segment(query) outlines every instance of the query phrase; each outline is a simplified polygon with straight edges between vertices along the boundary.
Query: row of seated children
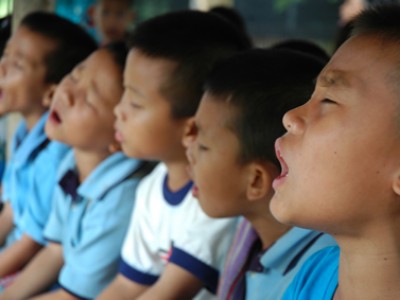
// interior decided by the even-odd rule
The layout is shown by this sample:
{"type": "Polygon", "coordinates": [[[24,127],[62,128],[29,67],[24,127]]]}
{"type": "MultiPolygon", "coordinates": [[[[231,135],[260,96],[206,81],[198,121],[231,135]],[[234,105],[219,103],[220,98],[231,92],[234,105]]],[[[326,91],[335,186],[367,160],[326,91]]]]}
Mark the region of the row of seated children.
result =
{"type": "MultiPolygon", "coordinates": [[[[39,298],[61,299],[65,297],[78,298],[94,298],[110,281],[110,275],[115,274],[122,241],[135,197],[134,191],[136,179],[131,176],[139,162],[133,159],[127,159],[122,153],[110,154],[109,147],[113,142],[113,106],[120,100],[122,92],[122,67],[125,61],[108,48],[97,51],[64,78],[54,93],[49,117],[46,123],[46,132],[50,138],[70,145],[73,149],[62,162],[58,173],[51,214],[44,233],[49,242],[0,297],[4,299],[27,298],[48,289],[57,280],[61,288],[42,294],[39,298]]],[[[161,72],[175,73],[174,58],[180,57],[180,64],[186,67],[178,69],[192,80],[192,84],[181,89],[175,87],[167,92],[177,92],[182,102],[177,104],[176,119],[171,119],[169,103],[154,106],[164,114],[165,123],[154,117],[144,130],[151,129],[155,125],[170,132],[162,141],[167,145],[158,150],[158,146],[150,148],[143,142],[144,149],[157,152],[145,154],[145,158],[158,160],[157,154],[167,150],[168,154],[160,155],[171,163],[172,170],[168,177],[168,185],[172,184],[172,189],[183,183],[186,188],[191,186],[186,169],[185,151],[180,141],[187,114],[193,114],[200,96],[203,78],[214,61],[250,46],[249,40],[221,18],[206,13],[187,12],[158,19],[150,23],[151,31],[147,32],[146,26],[136,34],[136,41],[147,47],[148,40],[156,43],[155,50],[162,44],[171,59],[156,59],[156,65],[161,63],[161,72]],[[165,36],[169,42],[159,41],[160,31],[166,24],[168,29],[165,36]],[[182,49],[181,53],[174,54],[177,49],[182,49]],[[191,97],[191,101],[186,101],[186,97],[191,97]]],[[[233,231],[234,220],[214,220],[206,216],[192,198],[188,196],[188,209],[182,208],[181,219],[185,219],[185,212],[192,211],[193,218],[186,218],[186,223],[193,228],[192,232],[200,231],[200,241],[191,244],[193,258],[203,273],[202,279],[210,283],[210,288],[216,290],[218,275],[216,269],[221,265],[233,231]],[[201,247],[206,263],[196,258],[201,247]],[[217,239],[212,235],[203,235],[211,230],[216,233],[217,239]]],[[[140,54],[139,50],[129,57],[128,62],[139,59],[138,67],[141,72],[149,72],[149,54],[140,54]]],[[[176,268],[195,290],[190,293],[196,293],[203,284],[201,280],[176,268]]],[[[156,86],[163,78],[162,74],[145,81],[156,86]]],[[[152,141],[154,137],[136,130],[137,136],[152,141]]],[[[188,254],[182,251],[184,258],[177,256],[177,262],[187,263],[188,254]]],[[[166,251],[171,245],[171,235],[167,232],[165,243],[166,251]]],[[[139,93],[129,86],[125,92],[122,103],[129,93],[139,93]]],[[[192,239],[189,233],[182,237],[183,246],[192,239]]],[[[164,166],[160,164],[161,176],[165,176],[164,166]]],[[[178,282],[178,275],[169,277],[178,282]]],[[[182,193],[169,192],[173,197],[182,193]]],[[[130,74],[127,68],[125,75],[130,74]]]]}
{"type": "MultiPolygon", "coordinates": [[[[188,25],[211,18],[202,13],[185,12],[166,15],[144,23],[135,32],[124,75],[125,91],[120,104],[116,107],[117,127],[116,136],[127,156],[163,161],[138,187],[136,204],[123,248],[120,274],[100,297],[104,299],[194,297],[209,297],[202,287],[215,291],[219,256],[222,260],[230,235],[232,219],[217,220],[207,219],[189,193],[191,184],[185,170],[187,162],[181,140],[189,147],[188,155],[196,185],[193,190],[205,212],[214,217],[245,216],[240,228],[252,231],[251,248],[240,261],[248,265],[235,270],[249,271],[246,282],[232,287],[243,298],[244,288],[248,297],[282,293],[285,279],[287,284],[294,271],[310,253],[333,242],[327,235],[282,225],[273,220],[268,211],[268,202],[272,197],[271,212],[284,223],[326,231],[335,236],[342,247],[341,266],[337,275],[338,249],[330,248],[318,254],[300,274],[285,296],[293,300],[299,293],[306,299],[328,299],[344,297],[355,299],[382,298],[395,299],[398,295],[396,271],[396,225],[400,176],[397,159],[400,147],[397,132],[395,88],[396,78],[393,68],[398,42],[393,39],[400,12],[392,7],[386,10],[371,10],[361,16],[357,34],[341,48],[319,77],[316,90],[308,103],[284,115],[284,124],[289,133],[277,142],[277,155],[282,165],[281,176],[273,154],[273,137],[282,133],[279,117],[270,121],[278,127],[270,137],[266,127],[275,128],[264,118],[269,105],[281,115],[288,109],[303,103],[308,98],[296,99],[287,87],[307,93],[313,78],[323,66],[312,57],[282,50],[249,51],[218,65],[207,81],[206,89],[193,123],[193,117],[202,93],[203,79],[193,75],[187,68],[195,52],[183,50],[183,63],[174,54],[179,43],[173,38],[176,27],[189,29],[190,35],[177,40],[187,44],[193,37],[193,29],[188,25]],[[286,248],[293,251],[281,261],[275,258],[280,265],[275,268],[261,266],[276,251],[279,256],[286,248]],[[309,240],[293,247],[291,235],[296,232],[309,240]],[[172,29],[170,43],[156,35],[162,29],[168,32],[169,25],[172,29]],[[182,107],[191,94],[195,105],[187,110],[175,110],[182,107]],[[367,46],[371,49],[355,60],[352,53],[367,46]],[[315,289],[324,288],[326,283],[313,280],[329,281],[328,293],[315,294],[315,289]],[[198,88],[198,93],[184,93],[189,82],[198,88]],[[254,80],[272,91],[259,94],[254,80]],[[276,74],[256,69],[265,62],[276,74]],[[181,203],[188,203],[198,212],[191,215],[181,203]],[[303,151],[287,152],[295,141],[303,151]],[[204,241],[196,254],[190,251],[200,242],[204,241]],[[361,287],[372,276],[375,284],[361,287]],[[304,65],[315,67],[303,75],[304,65]],[[359,156],[366,148],[371,152],[365,157],[359,156]],[[326,187],[332,186],[333,193],[326,195],[326,187]],[[379,122],[371,125],[370,116],[379,122]],[[241,81],[249,83],[241,90],[241,81]],[[275,192],[270,189],[274,177],[275,192]],[[196,228],[198,219],[204,228],[196,228]],[[350,288],[353,283],[359,284],[355,290],[350,288]],[[235,78],[233,71],[242,68],[235,78]],[[168,54],[159,52],[164,46],[168,54]],[[217,228],[222,234],[212,234],[217,228]],[[264,285],[271,278],[271,286],[264,285]],[[168,199],[178,200],[169,204],[168,199]],[[345,140],[339,143],[342,134],[345,140]]],[[[45,258],[38,255],[3,296],[11,298],[23,298],[38,292],[35,277],[49,278],[39,270],[45,258]]],[[[68,133],[58,130],[63,122],[56,103],[69,102],[73,93],[65,93],[61,84],[54,97],[54,110],[48,122],[48,133],[56,138],[68,140],[68,133]]],[[[76,164],[87,170],[86,152],[75,145],[76,164]]],[[[79,86],[83,67],[78,67],[63,83],[67,91],[68,79],[79,86]]],[[[54,298],[61,293],[72,297],[75,291],[64,287],[46,296],[54,298]]],[[[67,268],[72,262],[65,253],[55,268],[67,268]]],[[[106,51],[102,48],[81,65],[87,68],[90,63],[106,51]]],[[[79,239],[69,238],[67,246],[72,248],[79,239]]],[[[227,57],[235,51],[224,49],[217,49],[227,57]]],[[[197,50],[211,44],[197,43],[192,40],[197,50]]],[[[239,231],[236,238],[248,237],[239,231]]],[[[86,229],[78,233],[79,238],[85,234],[86,229]]],[[[75,182],[85,184],[79,176],[75,182]]],[[[72,89],[78,96],[79,87],[72,89]]],[[[226,277],[229,286],[229,269],[226,277]]],[[[60,207],[59,212],[69,211],[60,207]]]]}
{"type": "MultiPolygon", "coordinates": [[[[98,50],[73,69],[71,73],[64,77],[53,93],[50,112],[44,115],[41,130],[45,127],[46,137],[73,148],[63,158],[61,162],[50,160],[43,148],[39,155],[43,159],[27,163],[32,169],[31,173],[41,177],[32,182],[34,192],[43,193],[41,184],[53,185],[52,198],[47,190],[44,198],[27,198],[23,204],[28,207],[33,206],[42,227],[37,229],[42,237],[46,238],[46,247],[42,248],[18,278],[24,282],[23,287],[13,298],[23,298],[31,290],[39,291],[46,290],[55,282],[64,287],[51,294],[49,298],[62,297],[72,294],[76,290],[92,299],[115,274],[120,249],[128,224],[131,209],[134,203],[134,191],[139,180],[145,173],[147,165],[139,160],[128,158],[119,151],[115,151],[113,107],[119,102],[123,91],[122,77],[127,51],[125,43],[116,43],[98,50]],[[33,275],[28,271],[37,267],[33,275]],[[58,169],[54,173],[51,168],[58,169]]],[[[13,48],[26,46],[24,38],[33,45],[27,51],[40,47],[40,43],[51,48],[57,41],[58,36],[64,37],[70,35],[71,42],[81,34],[84,41],[95,49],[95,42],[79,27],[50,13],[33,13],[25,18],[7,45],[6,56],[2,62],[6,65],[8,59],[13,59],[13,63],[20,63],[19,51],[13,48]],[[33,20],[38,24],[32,32],[25,28],[26,20],[33,20]]],[[[78,53],[82,54],[81,49],[73,49],[69,46],[62,50],[67,51],[66,59],[78,53]]],[[[2,254],[8,253],[16,260],[15,243],[6,249],[2,254]]],[[[50,57],[44,50],[34,63],[42,63],[50,57]]],[[[27,82],[37,80],[32,76],[25,76],[27,82]]],[[[43,65],[43,79],[48,72],[43,65]]],[[[0,297],[8,298],[6,292],[0,297]]],[[[24,180],[33,180],[27,176],[24,180]]],[[[7,277],[6,283],[12,281],[7,277]]],[[[13,217],[18,220],[18,215],[13,217]]]]}
{"type": "Polygon", "coordinates": [[[33,13],[24,18],[17,30],[8,42],[0,62],[0,85],[1,93],[0,110],[1,116],[15,111],[22,115],[22,119],[13,137],[11,150],[12,154],[7,166],[2,184],[2,199],[5,204],[0,216],[0,242],[3,246],[3,250],[0,254],[0,277],[14,273],[24,266],[46,243],[42,233],[51,209],[51,199],[60,160],[70,148],[66,145],[55,142],[50,142],[44,132],[45,123],[48,115],[47,110],[52,94],[59,81],[79,62],[86,57],[96,48],[96,44],[80,27],[52,14],[38,13],[33,13]]]}
{"type": "MultiPolygon", "coordinates": [[[[108,148],[112,142],[112,118],[110,113],[121,95],[121,74],[124,61],[123,49],[114,45],[96,52],[64,79],[55,92],[50,116],[46,124],[46,131],[50,138],[63,142],[73,147],[73,151],[65,159],[56,177],[57,183],[51,217],[46,227],[45,234],[51,241],[35,258],[13,285],[3,294],[3,298],[23,298],[46,289],[57,279],[62,288],[43,297],[57,297],[70,296],[94,298],[109,281],[115,271],[115,262],[128,217],[122,214],[130,211],[129,207],[133,202],[134,178],[130,177],[139,163],[135,160],[128,160],[119,153],[111,155],[108,148]],[[110,183],[109,173],[120,167],[118,163],[128,165],[117,179],[113,174],[114,185],[110,183]],[[113,204],[106,200],[109,196],[124,190],[124,184],[130,187],[131,193],[125,191],[113,204]],[[108,222],[103,222],[106,217],[102,214],[112,213],[117,218],[107,218],[108,222]],[[93,260],[100,260],[105,262],[97,267],[93,260]],[[95,117],[88,112],[87,106],[96,112],[95,117]],[[98,72],[99,68],[106,68],[108,73],[98,72]],[[108,183],[105,187],[103,181],[108,183]],[[70,225],[67,229],[66,222],[70,225]]],[[[132,71],[135,85],[139,79],[151,83],[145,76],[154,60],[156,64],[167,65],[162,71],[175,74],[174,64],[193,62],[189,69],[179,70],[190,77],[204,65],[204,77],[210,67],[205,62],[225,56],[249,47],[249,41],[220,19],[203,13],[187,13],[174,14],[154,20],[138,29],[133,39],[133,49],[127,66],[136,66],[132,71]],[[173,35],[177,28],[186,28],[185,36],[190,37],[199,24],[203,24],[202,31],[192,42],[192,48],[181,47],[182,35],[173,35]],[[163,59],[152,58],[152,47],[159,50],[161,45],[166,47],[163,59]],[[161,28],[167,28],[168,43],[158,37],[161,28]],[[196,58],[192,58],[192,52],[204,44],[208,45],[196,58]],[[209,35],[210,28],[214,28],[215,35],[209,35]],[[145,44],[153,39],[154,45],[145,44]],[[185,49],[179,54],[178,48],[185,49]],[[141,62],[145,66],[140,70],[141,62]]],[[[179,283],[175,292],[168,283],[168,290],[183,297],[186,293],[179,284],[184,283],[183,287],[189,287],[189,295],[195,294],[203,285],[215,292],[218,275],[217,271],[223,260],[232,232],[233,220],[213,220],[205,216],[191,197],[187,197],[190,209],[182,207],[183,219],[187,219],[193,229],[182,237],[183,249],[197,229],[204,237],[199,241],[205,253],[203,259],[197,252],[191,255],[178,248],[173,248],[177,259],[164,270],[160,269],[166,279],[170,278],[179,283]],[[206,235],[202,234],[208,228],[220,234],[206,235]],[[212,239],[204,247],[205,238],[212,239]],[[193,218],[186,218],[191,209],[193,218]],[[173,276],[167,276],[172,268],[173,276]],[[197,265],[204,269],[194,270],[197,265]],[[173,265],[181,267],[183,271],[173,265]],[[203,262],[208,262],[212,267],[203,262]]],[[[182,134],[191,134],[191,121],[202,93],[201,87],[205,78],[198,78],[188,90],[176,90],[182,97],[192,96],[192,101],[187,108],[178,103],[175,117],[171,121],[170,107],[166,104],[163,112],[166,123],[177,122],[176,126],[167,127],[170,132],[163,147],[150,145],[144,158],[159,159],[156,153],[170,147],[175,149],[167,152],[173,154],[174,170],[179,170],[175,165],[178,158],[182,160],[179,173],[184,174],[184,181],[189,181],[185,168],[187,163],[181,142],[182,134]],[[181,131],[176,132],[179,126],[183,127],[181,131]]],[[[129,93],[138,93],[136,86],[128,87],[120,106],[132,102],[129,93]]],[[[173,240],[179,245],[174,235],[182,232],[166,233],[165,248],[168,252],[173,240]]],[[[159,284],[149,291],[157,292],[158,285],[164,293],[163,280],[151,279],[159,284]]],[[[128,109],[117,109],[116,113],[118,118],[126,121],[124,114],[128,109]]],[[[131,155],[122,138],[121,133],[118,137],[126,153],[131,155]]],[[[191,182],[184,182],[183,199],[186,195],[191,182]]],[[[151,78],[160,78],[159,85],[164,83],[162,74],[155,76],[150,72],[151,78]]],[[[165,173],[164,169],[161,177],[160,190],[164,185],[165,173]]],[[[132,271],[123,264],[121,272],[132,271]]],[[[168,185],[173,177],[171,171],[168,175],[168,185]]],[[[129,67],[124,80],[129,82],[129,67]]],[[[128,235],[126,244],[132,248],[129,244],[132,235],[128,235]]],[[[164,217],[172,213],[160,212],[164,217]]],[[[141,215],[131,219],[140,221],[141,215]]],[[[134,249],[140,249],[135,240],[134,249]]],[[[134,111],[139,106],[133,102],[134,111]]],[[[173,199],[178,194],[170,192],[173,199]]],[[[159,86],[155,84],[155,91],[160,90],[159,86]]],[[[194,250],[196,243],[190,242],[194,250]]],[[[149,122],[145,128],[152,128],[149,122]]],[[[137,225],[130,228],[142,228],[137,225]]],[[[41,18],[48,16],[42,13],[41,18]]],[[[139,136],[141,131],[135,130],[139,136]]],[[[169,253],[159,253],[163,256],[169,253]]]]}

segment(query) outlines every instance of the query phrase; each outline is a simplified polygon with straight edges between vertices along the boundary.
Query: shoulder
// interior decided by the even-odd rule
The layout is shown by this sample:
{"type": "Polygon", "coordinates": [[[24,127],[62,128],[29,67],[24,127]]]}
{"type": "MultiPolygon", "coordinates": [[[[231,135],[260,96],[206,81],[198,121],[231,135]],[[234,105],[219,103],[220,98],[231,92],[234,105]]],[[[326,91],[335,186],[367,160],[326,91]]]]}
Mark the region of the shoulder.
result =
{"type": "Polygon", "coordinates": [[[338,246],[331,246],[323,249],[313,254],[304,264],[285,293],[284,299],[331,299],[338,283],[338,270],[340,250],[338,246]]]}

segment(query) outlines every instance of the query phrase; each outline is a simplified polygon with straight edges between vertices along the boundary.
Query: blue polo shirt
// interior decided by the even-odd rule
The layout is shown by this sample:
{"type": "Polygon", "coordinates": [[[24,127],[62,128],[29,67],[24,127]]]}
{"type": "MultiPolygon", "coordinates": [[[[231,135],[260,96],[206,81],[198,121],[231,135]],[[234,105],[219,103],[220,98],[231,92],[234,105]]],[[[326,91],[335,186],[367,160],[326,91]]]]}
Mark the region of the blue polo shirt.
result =
{"type": "Polygon", "coordinates": [[[79,183],[73,151],[67,155],[60,168],[58,179],[59,184],[55,187],[53,206],[49,220],[45,230],[45,237],[51,241],[62,244],[64,256],[64,265],[59,276],[59,283],[63,289],[81,299],[91,299],[96,297],[111,281],[117,273],[121,247],[129,222],[135,196],[135,190],[139,180],[131,175],[141,166],[140,161],[126,157],[120,152],[113,154],[105,160],[87,177],[83,183],[79,183]]]}
{"type": "MultiPolygon", "coordinates": [[[[24,119],[20,122],[12,139],[11,144],[11,157],[7,164],[4,176],[2,182],[2,198],[4,202],[10,202],[13,212],[14,223],[17,225],[8,239],[8,244],[20,238],[23,232],[19,225],[27,207],[29,197],[30,199],[33,182],[33,178],[35,173],[34,166],[34,162],[42,150],[48,145],[49,141],[46,136],[44,130],[45,123],[47,119],[48,113],[45,113],[29,132],[24,119]]],[[[42,178],[43,182],[47,179],[42,178]]]]}
{"type": "Polygon", "coordinates": [[[259,261],[260,263],[258,270],[257,269],[246,272],[246,299],[256,300],[259,299],[281,299],[285,291],[297,272],[306,260],[313,254],[321,249],[329,246],[336,245],[335,240],[329,235],[310,230],[294,227],[279,239],[264,253],[259,261]]]}
{"type": "Polygon", "coordinates": [[[44,237],[44,229],[48,221],[52,206],[53,193],[56,185],[57,185],[57,176],[59,167],[62,160],[69,151],[72,151],[70,147],[64,144],[52,140],[38,155],[33,164],[33,170],[34,170],[32,187],[30,193],[26,195],[27,199],[26,207],[22,216],[15,222],[17,227],[25,234],[26,234],[39,244],[44,245],[46,244],[46,240],[44,237]]]}
{"type": "Polygon", "coordinates": [[[284,295],[284,300],[321,300],[319,299],[329,300],[333,299],[338,283],[338,274],[340,250],[337,246],[335,247],[329,247],[318,252],[309,258],[300,270],[287,290],[284,295]]]}

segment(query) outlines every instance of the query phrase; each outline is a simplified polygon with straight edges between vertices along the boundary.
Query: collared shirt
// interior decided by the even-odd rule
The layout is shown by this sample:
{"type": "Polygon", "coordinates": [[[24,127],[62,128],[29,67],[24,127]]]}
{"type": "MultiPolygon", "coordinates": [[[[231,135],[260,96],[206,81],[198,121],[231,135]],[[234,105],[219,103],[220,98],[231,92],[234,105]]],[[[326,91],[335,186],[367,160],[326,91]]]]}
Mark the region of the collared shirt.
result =
{"type": "MultiPolygon", "coordinates": [[[[47,135],[45,135],[44,128],[48,113],[45,113],[29,132],[25,120],[21,121],[12,139],[11,146],[11,157],[7,164],[4,176],[2,182],[2,198],[4,202],[10,202],[13,212],[14,223],[18,225],[19,221],[22,217],[27,206],[27,197],[31,194],[34,172],[34,162],[38,155],[48,143],[47,135]]],[[[22,236],[22,232],[21,228],[16,227],[12,234],[14,239],[18,239],[22,236]]]]}
{"type": "MultiPolygon", "coordinates": [[[[254,261],[254,255],[259,255],[252,251],[253,247],[258,241],[258,237],[251,225],[247,220],[242,220],[239,226],[234,242],[231,247],[220,286],[219,294],[219,299],[281,299],[284,292],[287,287],[300,267],[309,256],[321,249],[328,246],[336,245],[335,240],[328,235],[313,231],[294,227],[277,240],[273,245],[260,255],[259,266],[258,270],[249,270],[249,262],[254,261]]],[[[257,265],[253,263],[252,266],[257,265]]]]}
{"type": "Polygon", "coordinates": [[[46,245],[46,240],[44,237],[44,229],[48,221],[52,206],[53,201],[53,193],[57,183],[57,175],[60,164],[67,152],[72,151],[70,147],[64,144],[54,141],[52,141],[40,152],[34,162],[33,169],[34,170],[32,187],[30,193],[26,195],[27,204],[23,214],[19,220],[16,220],[16,226],[24,233],[31,237],[33,240],[42,245],[46,245]]]}
{"type": "Polygon", "coordinates": [[[203,284],[204,288],[196,295],[195,299],[212,299],[217,287],[219,272],[225,260],[226,253],[232,240],[237,218],[214,219],[207,216],[202,210],[199,204],[190,191],[191,182],[177,192],[169,191],[167,184],[167,167],[161,162],[140,184],[137,190],[137,203],[131,219],[131,223],[122,250],[122,261],[120,267],[120,273],[134,282],[145,285],[153,285],[162,274],[167,264],[172,263],[187,271],[198,278],[203,284]]]}
{"type": "Polygon", "coordinates": [[[53,206],[48,224],[45,230],[45,236],[51,241],[63,244],[64,264],[59,276],[59,283],[63,289],[80,298],[95,298],[111,281],[117,273],[120,249],[126,232],[135,197],[135,190],[139,179],[131,175],[142,165],[140,161],[127,158],[120,152],[113,154],[105,160],[87,177],[83,183],[79,184],[73,151],[65,159],[60,168],[60,173],[58,179],[59,183],[55,189],[53,206]]]}
{"type": "Polygon", "coordinates": [[[338,274],[340,250],[339,247],[335,246],[324,249],[316,253],[307,260],[294,279],[285,293],[283,299],[288,300],[321,300],[319,299],[329,300],[333,299],[336,290],[338,285],[338,274]]]}

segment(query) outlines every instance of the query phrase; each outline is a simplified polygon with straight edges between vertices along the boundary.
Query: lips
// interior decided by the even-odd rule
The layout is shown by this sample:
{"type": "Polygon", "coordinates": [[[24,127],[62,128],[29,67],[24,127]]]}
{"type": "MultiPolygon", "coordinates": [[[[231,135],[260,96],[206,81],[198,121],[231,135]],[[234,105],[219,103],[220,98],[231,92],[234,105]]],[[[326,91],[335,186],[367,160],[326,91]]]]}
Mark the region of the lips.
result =
{"type": "Polygon", "coordinates": [[[115,130],[114,137],[117,142],[122,143],[124,139],[122,134],[119,130],[116,124],[114,127],[115,130]]]}
{"type": "Polygon", "coordinates": [[[282,140],[278,139],[275,144],[275,147],[276,155],[281,165],[281,174],[273,180],[273,188],[275,189],[284,182],[285,178],[288,176],[289,172],[288,166],[287,165],[282,155],[280,144],[282,140]]]}
{"type": "Polygon", "coordinates": [[[52,123],[57,124],[57,125],[62,123],[62,121],[59,114],[58,113],[54,108],[50,113],[49,118],[52,123]]]}
{"type": "Polygon", "coordinates": [[[199,192],[199,188],[194,184],[192,188],[192,195],[196,198],[198,198],[199,192]]]}

